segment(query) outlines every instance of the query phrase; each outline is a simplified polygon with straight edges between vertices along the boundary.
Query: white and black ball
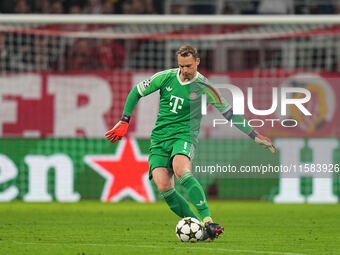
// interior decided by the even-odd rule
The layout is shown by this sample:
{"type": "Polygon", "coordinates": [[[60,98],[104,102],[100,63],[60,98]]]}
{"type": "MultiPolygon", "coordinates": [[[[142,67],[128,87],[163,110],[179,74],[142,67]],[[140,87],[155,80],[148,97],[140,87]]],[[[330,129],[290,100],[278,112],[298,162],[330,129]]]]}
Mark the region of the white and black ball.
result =
{"type": "Polygon", "coordinates": [[[191,217],[185,217],[179,221],[176,227],[176,234],[179,240],[183,242],[195,242],[199,240],[202,237],[203,233],[203,228],[199,220],[196,219],[191,217]]]}

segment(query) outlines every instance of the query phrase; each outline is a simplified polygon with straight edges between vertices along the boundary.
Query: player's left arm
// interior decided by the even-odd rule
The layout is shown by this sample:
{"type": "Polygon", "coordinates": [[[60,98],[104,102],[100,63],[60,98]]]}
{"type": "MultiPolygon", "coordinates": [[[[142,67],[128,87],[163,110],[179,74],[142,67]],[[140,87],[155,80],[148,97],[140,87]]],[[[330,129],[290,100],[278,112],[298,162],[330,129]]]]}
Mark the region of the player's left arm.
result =
{"type": "Polygon", "coordinates": [[[141,97],[143,97],[153,93],[158,90],[159,90],[167,76],[168,75],[162,75],[162,72],[160,72],[147,79],[142,81],[135,86],[130,92],[125,103],[123,114],[120,121],[110,130],[106,132],[105,137],[113,143],[119,140],[124,137],[127,132],[129,126],[130,118],[134,109],[141,97]]]}
{"type": "Polygon", "coordinates": [[[265,148],[270,150],[273,153],[277,153],[277,150],[275,146],[269,138],[262,135],[253,129],[248,123],[247,119],[241,115],[237,115],[233,114],[233,108],[222,95],[218,89],[211,83],[208,84],[205,84],[209,89],[211,91],[210,96],[211,100],[208,99],[208,102],[215,106],[222,114],[228,121],[232,121],[233,125],[234,125],[241,131],[246,134],[251,138],[258,144],[265,148]],[[211,94],[214,98],[211,98],[211,94]]]}
{"type": "Polygon", "coordinates": [[[232,106],[230,109],[223,113],[221,114],[229,121],[231,120],[234,125],[240,130],[251,138],[258,144],[265,148],[265,149],[269,149],[272,153],[277,153],[277,150],[275,146],[269,138],[262,135],[256,131],[250,126],[249,125],[247,119],[245,118],[241,115],[235,115],[234,116],[232,106]]]}

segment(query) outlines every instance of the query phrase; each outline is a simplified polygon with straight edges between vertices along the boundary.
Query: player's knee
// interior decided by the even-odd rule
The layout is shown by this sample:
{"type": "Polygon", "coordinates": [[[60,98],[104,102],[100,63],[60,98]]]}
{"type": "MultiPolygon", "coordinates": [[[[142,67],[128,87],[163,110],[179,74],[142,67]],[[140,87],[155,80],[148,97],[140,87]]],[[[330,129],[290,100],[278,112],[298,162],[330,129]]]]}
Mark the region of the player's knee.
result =
{"type": "Polygon", "coordinates": [[[176,178],[179,180],[183,175],[184,174],[187,172],[191,172],[190,171],[189,169],[181,169],[177,171],[175,171],[176,178]]]}
{"type": "Polygon", "coordinates": [[[175,155],[175,156],[172,163],[173,163],[173,168],[176,178],[178,179],[185,173],[191,170],[191,161],[189,157],[185,155],[177,154],[179,155],[175,155]]]}
{"type": "Polygon", "coordinates": [[[159,183],[157,184],[156,182],[157,189],[158,187],[159,192],[163,192],[164,191],[169,190],[169,189],[174,187],[174,186],[170,184],[172,183],[159,183]]]}
{"type": "Polygon", "coordinates": [[[168,171],[166,168],[157,168],[153,170],[152,175],[154,181],[157,187],[160,192],[165,191],[173,187],[174,187],[173,173],[168,171]]]}

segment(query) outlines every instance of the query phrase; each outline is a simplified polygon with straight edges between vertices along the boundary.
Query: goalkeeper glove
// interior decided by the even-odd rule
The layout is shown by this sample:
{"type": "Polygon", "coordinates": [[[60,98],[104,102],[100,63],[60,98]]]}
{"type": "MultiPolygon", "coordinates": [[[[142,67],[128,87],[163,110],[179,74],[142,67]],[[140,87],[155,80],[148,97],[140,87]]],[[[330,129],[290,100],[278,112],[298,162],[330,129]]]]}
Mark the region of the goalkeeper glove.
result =
{"type": "Polygon", "coordinates": [[[121,119],[112,129],[105,133],[106,138],[112,142],[113,143],[122,138],[126,134],[129,124],[130,116],[128,115],[123,115],[121,119]]]}
{"type": "Polygon", "coordinates": [[[265,148],[270,150],[273,153],[277,153],[277,150],[275,146],[269,138],[257,133],[253,130],[248,135],[258,144],[265,148]]]}

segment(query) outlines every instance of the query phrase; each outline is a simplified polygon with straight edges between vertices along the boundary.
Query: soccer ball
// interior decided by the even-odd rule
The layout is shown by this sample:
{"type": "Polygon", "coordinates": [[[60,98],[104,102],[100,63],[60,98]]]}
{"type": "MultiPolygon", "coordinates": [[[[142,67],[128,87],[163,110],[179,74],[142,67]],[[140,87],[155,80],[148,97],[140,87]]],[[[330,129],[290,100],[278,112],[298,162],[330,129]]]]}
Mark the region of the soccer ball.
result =
{"type": "Polygon", "coordinates": [[[176,234],[179,240],[183,242],[195,242],[199,240],[202,237],[203,233],[203,228],[199,220],[196,219],[191,217],[185,217],[179,221],[176,227],[176,234]]]}

